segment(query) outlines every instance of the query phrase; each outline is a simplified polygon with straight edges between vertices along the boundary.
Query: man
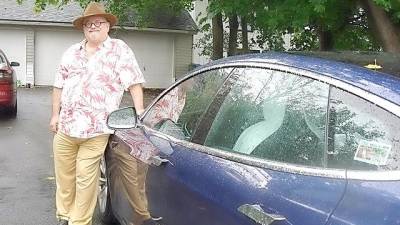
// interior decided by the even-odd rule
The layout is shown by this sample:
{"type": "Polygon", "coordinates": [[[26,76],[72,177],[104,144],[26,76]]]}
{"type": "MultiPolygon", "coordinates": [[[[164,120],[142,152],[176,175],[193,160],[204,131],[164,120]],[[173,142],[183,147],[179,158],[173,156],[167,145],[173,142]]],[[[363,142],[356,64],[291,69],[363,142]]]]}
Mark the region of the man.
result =
{"type": "Polygon", "coordinates": [[[122,40],[112,39],[108,36],[109,29],[117,23],[117,18],[113,15],[105,12],[104,6],[99,3],[91,2],[87,7],[82,16],[73,21],[74,27],[79,30],[83,30],[85,38],[82,42],[72,45],[64,54],[54,82],[52,115],[49,128],[55,133],[53,145],[56,181],[57,186],[56,195],[56,215],[61,225],[91,225],[96,202],[99,177],[99,163],[108,141],[109,134],[114,133],[106,125],[106,120],[109,113],[118,108],[125,88],[132,96],[135,108],[138,114],[143,113],[143,97],[142,84],[145,80],[132,51],[122,40]]]}

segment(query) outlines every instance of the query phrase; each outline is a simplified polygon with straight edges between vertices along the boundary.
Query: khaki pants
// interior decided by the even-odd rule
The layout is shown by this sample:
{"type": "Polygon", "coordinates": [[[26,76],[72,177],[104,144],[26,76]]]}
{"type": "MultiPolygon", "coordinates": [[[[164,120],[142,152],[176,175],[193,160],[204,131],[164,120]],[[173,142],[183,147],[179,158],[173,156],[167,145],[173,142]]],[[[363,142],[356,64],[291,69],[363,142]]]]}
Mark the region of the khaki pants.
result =
{"type": "Polygon", "coordinates": [[[110,159],[115,170],[114,174],[117,176],[118,183],[122,185],[124,189],[126,194],[130,205],[133,211],[133,220],[131,224],[137,225],[141,225],[143,221],[151,218],[150,214],[148,210],[148,203],[146,193],[146,185],[145,187],[146,175],[148,170],[148,166],[144,163],[131,156],[125,148],[118,145],[112,149],[113,153],[114,154],[110,154],[111,158],[110,159]]]}
{"type": "Polygon", "coordinates": [[[69,225],[92,225],[92,217],[96,204],[98,189],[98,185],[100,172],[99,167],[100,160],[105,150],[108,140],[109,135],[102,135],[91,138],[76,138],[70,137],[61,133],[57,133],[54,137],[53,147],[56,182],[57,189],[56,192],[56,206],[57,208],[56,215],[58,219],[64,219],[69,221],[69,225]]]}

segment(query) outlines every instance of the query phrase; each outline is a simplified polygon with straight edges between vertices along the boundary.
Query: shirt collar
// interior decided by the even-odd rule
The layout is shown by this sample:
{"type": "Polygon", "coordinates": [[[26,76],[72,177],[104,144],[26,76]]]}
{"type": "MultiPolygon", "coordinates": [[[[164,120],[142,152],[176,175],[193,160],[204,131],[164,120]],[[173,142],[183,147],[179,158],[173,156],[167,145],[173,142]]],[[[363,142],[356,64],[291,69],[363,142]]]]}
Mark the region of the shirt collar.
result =
{"type": "MultiPolygon", "coordinates": [[[[111,43],[111,39],[108,35],[106,39],[101,45],[100,48],[104,47],[105,48],[109,48],[113,45],[111,43]]],[[[80,42],[80,48],[78,49],[83,50],[85,47],[85,45],[87,41],[88,40],[84,39],[80,42]]]]}
{"type": "Polygon", "coordinates": [[[102,44],[103,46],[104,47],[108,49],[112,46],[111,41],[111,39],[108,35],[106,39],[102,44]]]}

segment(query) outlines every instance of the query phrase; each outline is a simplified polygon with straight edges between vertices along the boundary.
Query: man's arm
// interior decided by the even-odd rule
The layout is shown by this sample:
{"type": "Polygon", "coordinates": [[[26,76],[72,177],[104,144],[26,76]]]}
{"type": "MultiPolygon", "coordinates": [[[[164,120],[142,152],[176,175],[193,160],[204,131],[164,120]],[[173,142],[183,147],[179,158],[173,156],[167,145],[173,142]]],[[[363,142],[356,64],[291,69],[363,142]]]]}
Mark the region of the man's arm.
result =
{"type": "Polygon", "coordinates": [[[137,114],[140,115],[144,112],[143,99],[143,93],[142,84],[134,84],[129,87],[129,91],[132,97],[137,114]]]}
{"type": "Polygon", "coordinates": [[[50,130],[56,133],[58,129],[58,122],[60,110],[61,101],[61,97],[62,89],[54,87],[53,89],[52,100],[52,114],[50,124],[50,130]]]}

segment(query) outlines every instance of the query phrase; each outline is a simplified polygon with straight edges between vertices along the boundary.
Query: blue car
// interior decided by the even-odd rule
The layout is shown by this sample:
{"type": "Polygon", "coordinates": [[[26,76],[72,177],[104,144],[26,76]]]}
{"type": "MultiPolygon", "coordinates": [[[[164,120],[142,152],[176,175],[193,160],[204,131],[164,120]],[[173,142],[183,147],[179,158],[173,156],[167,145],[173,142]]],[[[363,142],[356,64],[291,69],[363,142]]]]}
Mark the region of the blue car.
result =
{"type": "Polygon", "coordinates": [[[156,224],[173,225],[389,225],[400,224],[400,78],[353,65],[321,59],[282,53],[267,53],[240,56],[222,59],[196,69],[164,91],[149,105],[144,113],[137,117],[133,107],[123,108],[111,113],[108,119],[108,126],[117,130],[110,140],[101,169],[99,209],[104,222],[126,225],[156,224]]]}

